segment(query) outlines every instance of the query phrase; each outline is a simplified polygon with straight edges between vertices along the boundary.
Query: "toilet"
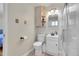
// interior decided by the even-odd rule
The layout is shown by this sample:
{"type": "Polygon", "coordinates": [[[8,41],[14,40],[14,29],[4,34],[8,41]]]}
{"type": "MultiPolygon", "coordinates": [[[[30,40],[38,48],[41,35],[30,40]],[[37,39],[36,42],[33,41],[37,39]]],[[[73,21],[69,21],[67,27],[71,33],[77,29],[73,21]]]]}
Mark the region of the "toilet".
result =
{"type": "Polygon", "coordinates": [[[33,45],[33,46],[35,50],[35,55],[38,56],[42,56],[43,54],[42,53],[43,49],[42,51],[43,47],[44,38],[44,34],[38,34],[37,36],[37,40],[33,45]]]}

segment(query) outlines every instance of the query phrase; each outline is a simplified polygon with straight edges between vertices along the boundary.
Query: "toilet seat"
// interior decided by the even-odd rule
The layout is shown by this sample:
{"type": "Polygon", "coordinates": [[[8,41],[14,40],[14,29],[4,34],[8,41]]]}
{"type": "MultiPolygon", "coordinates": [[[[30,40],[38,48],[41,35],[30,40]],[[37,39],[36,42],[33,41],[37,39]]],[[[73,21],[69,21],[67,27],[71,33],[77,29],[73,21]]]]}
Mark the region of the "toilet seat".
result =
{"type": "Polygon", "coordinates": [[[42,42],[36,42],[32,45],[37,46],[41,46],[42,44],[42,42]]]}

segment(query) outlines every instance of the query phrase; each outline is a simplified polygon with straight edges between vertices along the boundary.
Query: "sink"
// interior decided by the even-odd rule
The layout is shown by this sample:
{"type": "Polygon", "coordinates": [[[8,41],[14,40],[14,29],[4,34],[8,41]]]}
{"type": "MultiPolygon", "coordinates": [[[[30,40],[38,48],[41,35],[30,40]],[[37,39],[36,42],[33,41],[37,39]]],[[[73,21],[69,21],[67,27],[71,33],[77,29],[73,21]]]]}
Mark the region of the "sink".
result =
{"type": "Polygon", "coordinates": [[[58,37],[58,35],[55,35],[47,34],[47,37],[58,37]]]}

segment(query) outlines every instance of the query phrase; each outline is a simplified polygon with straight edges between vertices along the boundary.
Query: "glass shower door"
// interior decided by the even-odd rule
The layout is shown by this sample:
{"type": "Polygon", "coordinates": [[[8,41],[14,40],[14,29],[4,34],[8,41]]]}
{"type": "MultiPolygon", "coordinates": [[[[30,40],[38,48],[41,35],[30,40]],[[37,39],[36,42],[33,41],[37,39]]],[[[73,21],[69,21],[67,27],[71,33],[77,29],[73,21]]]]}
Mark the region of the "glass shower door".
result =
{"type": "Polygon", "coordinates": [[[64,30],[63,35],[64,33],[63,38],[63,45],[65,53],[65,55],[70,56],[75,56],[79,55],[78,51],[79,53],[79,46],[78,48],[79,42],[79,10],[78,12],[79,8],[79,6],[78,8],[79,4],[66,4],[64,10],[63,14],[64,12],[63,17],[64,22],[63,20],[64,24],[64,30]]]}

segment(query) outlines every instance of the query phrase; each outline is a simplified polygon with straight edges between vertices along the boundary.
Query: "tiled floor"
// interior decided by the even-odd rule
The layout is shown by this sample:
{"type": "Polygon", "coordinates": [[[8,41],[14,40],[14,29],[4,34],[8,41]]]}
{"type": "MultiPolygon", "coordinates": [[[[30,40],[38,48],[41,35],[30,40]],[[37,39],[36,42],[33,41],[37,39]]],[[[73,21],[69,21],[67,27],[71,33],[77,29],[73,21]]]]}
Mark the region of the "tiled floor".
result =
{"type": "MultiPolygon", "coordinates": [[[[43,52],[42,51],[42,55],[37,55],[40,56],[54,56],[43,52]]],[[[35,55],[35,51],[33,51],[28,55],[31,56],[38,56],[36,55],[35,55]]]]}
{"type": "Polygon", "coordinates": [[[3,49],[0,47],[0,56],[2,56],[3,49]]]}

